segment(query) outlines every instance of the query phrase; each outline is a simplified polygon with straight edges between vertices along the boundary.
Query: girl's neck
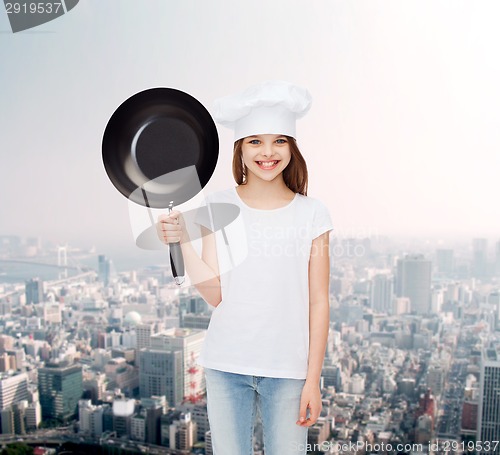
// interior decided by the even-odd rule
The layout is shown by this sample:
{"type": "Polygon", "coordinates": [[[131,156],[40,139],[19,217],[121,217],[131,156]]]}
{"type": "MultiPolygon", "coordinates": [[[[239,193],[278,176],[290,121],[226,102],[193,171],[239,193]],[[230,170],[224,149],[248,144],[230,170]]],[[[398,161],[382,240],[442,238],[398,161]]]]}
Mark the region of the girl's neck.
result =
{"type": "Polygon", "coordinates": [[[295,196],[295,193],[287,187],[283,179],[275,179],[272,181],[256,180],[254,181],[250,179],[246,184],[238,186],[238,193],[248,199],[253,200],[263,200],[267,199],[284,200],[289,200],[295,196]]]}

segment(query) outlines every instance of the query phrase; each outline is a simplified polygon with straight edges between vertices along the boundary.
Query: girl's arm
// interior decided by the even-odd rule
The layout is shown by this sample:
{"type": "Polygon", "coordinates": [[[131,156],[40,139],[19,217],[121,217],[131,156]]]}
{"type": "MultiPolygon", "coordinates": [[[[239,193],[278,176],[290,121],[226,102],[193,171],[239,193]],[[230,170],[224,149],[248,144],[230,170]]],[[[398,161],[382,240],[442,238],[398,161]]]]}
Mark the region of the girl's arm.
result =
{"type": "Polygon", "coordinates": [[[158,236],[163,243],[168,244],[174,242],[180,242],[182,252],[186,271],[192,283],[206,302],[216,308],[221,301],[221,286],[216,247],[215,233],[200,225],[202,237],[202,257],[200,258],[190,241],[182,215],[180,211],[175,210],[167,214],[163,214],[159,216],[157,227],[158,236]],[[175,222],[178,218],[179,222],[175,222]]]}
{"type": "Polygon", "coordinates": [[[320,378],[324,360],[329,330],[329,281],[330,269],[329,246],[329,232],[326,232],[313,240],[310,260],[309,265],[309,280],[310,334],[309,359],[308,366],[307,381],[319,385],[320,378]]]}
{"type": "Polygon", "coordinates": [[[216,308],[221,301],[221,287],[216,248],[215,234],[203,226],[200,226],[202,233],[202,257],[200,258],[190,242],[181,243],[181,247],[188,276],[204,300],[209,304],[216,308]]]}
{"type": "Polygon", "coordinates": [[[329,247],[329,232],[326,232],[313,240],[309,265],[309,312],[310,316],[309,327],[310,332],[309,339],[309,347],[308,370],[301,397],[298,425],[307,427],[312,426],[317,420],[322,410],[321,393],[319,384],[326,348],[329,330],[329,278],[330,270],[329,247]],[[311,411],[307,419],[307,408],[311,411]]]}

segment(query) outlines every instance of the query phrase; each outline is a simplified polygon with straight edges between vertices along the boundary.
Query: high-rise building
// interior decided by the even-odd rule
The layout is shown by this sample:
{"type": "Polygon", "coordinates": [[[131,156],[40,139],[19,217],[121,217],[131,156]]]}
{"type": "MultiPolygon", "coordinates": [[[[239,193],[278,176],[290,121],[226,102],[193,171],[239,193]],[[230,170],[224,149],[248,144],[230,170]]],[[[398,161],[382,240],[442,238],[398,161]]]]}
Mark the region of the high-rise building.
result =
{"type": "Polygon", "coordinates": [[[148,322],[150,323],[138,324],[136,327],[135,332],[136,330],[137,350],[151,347],[151,337],[156,334],[160,332],[164,328],[163,323],[159,322],[148,322]]]}
{"type": "Polygon", "coordinates": [[[498,330],[500,329],[500,290],[494,290],[489,294],[486,301],[494,307],[495,317],[495,329],[498,330]]]}
{"type": "Polygon", "coordinates": [[[158,334],[151,337],[151,348],[156,349],[162,349],[176,351],[180,351],[182,355],[182,384],[184,397],[193,396],[199,396],[203,393],[205,388],[203,370],[195,364],[202,347],[206,332],[202,330],[172,327],[158,334]]]}
{"type": "Polygon", "coordinates": [[[99,255],[98,258],[98,275],[99,279],[105,286],[109,285],[111,276],[112,262],[109,258],[108,260],[105,255],[99,255]]]}
{"type": "Polygon", "coordinates": [[[322,371],[322,376],[324,380],[324,388],[332,386],[338,391],[342,391],[342,381],[341,368],[337,365],[324,365],[322,371]]]}
{"type": "Polygon", "coordinates": [[[210,322],[211,314],[198,314],[191,313],[183,315],[179,315],[179,328],[187,328],[207,330],[210,322]]]}
{"type": "Polygon", "coordinates": [[[24,349],[22,348],[14,347],[14,348],[7,351],[7,355],[8,353],[10,357],[10,369],[15,370],[21,369],[26,359],[26,353],[24,349]]]}
{"type": "MultiPolygon", "coordinates": [[[[495,347],[487,347],[482,350],[480,381],[478,414],[477,437],[477,441],[500,441],[500,395],[498,392],[500,389],[500,349],[495,349],[495,347]]],[[[489,452],[491,454],[500,454],[500,447],[496,446],[496,450],[489,452]]],[[[487,453],[486,449],[480,453],[487,453]]]]}
{"type": "Polygon", "coordinates": [[[43,320],[45,325],[52,324],[62,324],[62,313],[63,305],[57,302],[52,303],[48,302],[43,305],[42,316],[43,314],[43,320]]]}
{"type": "Polygon", "coordinates": [[[41,407],[39,401],[34,402],[29,404],[25,410],[26,422],[26,428],[29,430],[36,430],[41,423],[42,418],[41,411],[41,407]]]}
{"type": "Polygon", "coordinates": [[[43,282],[38,278],[34,278],[25,282],[25,286],[26,304],[35,304],[39,303],[43,301],[43,282]]]}
{"type": "Polygon", "coordinates": [[[146,428],[145,441],[151,444],[160,444],[161,440],[160,435],[161,429],[160,425],[161,417],[167,409],[167,401],[165,396],[158,397],[157,395],[150,398],[144,398],[141,400],[141,404],[146,413],[146,428]]]}
{"type": "Polygon", "coordinates": [[[461,421],[461,432],[468,434],[475,435],[477,430],[478,416],[478,401],[477,397],[473,398],[470,398],[466,396],[463,403],[461,421]]]}
{"type": "Polygon", "coordinates": [[[472,272],[474,278],[485,278],[488,274],[488,243],[487,239],[483,238],[475,238],[473,241],[472,272]]]}
{"type": "Polygon", "coordinates": [[[28,400],[21,400],[10,407],[6,408],[1,411],[1,429],[3,434],[26,434],[26,410],[28,407],[28,400]]]}
{"type": "Polygon", "coordinates": [[[209,429],[205,434],[205,454],[208,455],[214,455],[213,448],[213,446],[211,432],[209,429]]]}
{"type": "Polygon", "coordinates": [[[112,406],[113,418],[113,428],[116,433],[118,437],[126,436],[130,436],[132,415],[133,416],[135,408],[135,400],[126,398],[119,399],[115,399],[112,406]]]}
{"type": "Polygon", "coordinates": [[[146,410],[142,409],[141,411],[132,416],[131,421],[130,438],[135,441],[144,442],[146,441],[146,410]]]}
{"type": "Polygon", "coordinates": [[[26,417],[25,412],[28,406],[28,400],[23,400],[19,402],[14,404],[13,404],[12,408],[14,412],[14,416],[15,434],[26,434],[26,417]]]}
{"type": "Polygon", "coordinates": [[[428,260],[420,253],[415,255],[407,255],[402,259],[398,259],[397,264],[397,269],[396,292],[397,297],[408,297],[410,300],[411,312],[418,314],[429,314],[431,311],[431,284],[432,262],[428,260]]]}
{"type": "Polygon", "coordinates": [[[10,407],[14,404],[29,398],[28,389],[28,376],[24,373],[19,374],[4,374],[0,375],[0,410],[10,407]]]}
{"type": "Polygon", "coordinates": [[[133,394],[135,389],[139,387],[139,381],[138,368],[127,363],[126,358],[114,358],[107,362],[104,368],[106,376],[109,381],[108,385],[108,389],[117,388],[121,389],[125,393],[129,393],[133,394]]]}
{"type": "Polygon", "coordinates": [[[438,363],[433,363],[429,365],[427,372],[427,385],[434,395],[440,395],[443,391],[445,375],[445,371],[443,369],[442,365],[438,363]]]}
{"type": "Polygon", "coordinates": [[[500,277],[500,240],[496,242],[495,257],[495,273],[497,277],[500,277]]]}
{"type": "Polygon", "coordinates": [[[377,312],[388,314],[393,314],[394,311],[392,303],[393,293],[393,277],[387,274],[378,274],[373,277],[371,292],[371,307],[377,312]]]}
{"type": "Polygon", "coordinates": [[[350,380],[347,384],[348,393],[357,394],[363,394],[365,390],[365,378],[356,372],[350,379],[350,380]]]}
{"type": "Polygon", "coordinates": [[[202,400],[197,404],[193,404],[190,408],[191,415],[192,419],[196,424],[196,432],[197,430],[196,440],[201,441],[205,439],[205,434],[210,429],[208,417],[207,406],[206,400],[202,400]]]}
{"type": "Polygon", "coordinates": [[[183,295],[179,297],[179,327],[184,328],[202,329],[207,330],[210,320],[210,313],[208,309],[208,305],[203,298],[199,296],[189,295],[183,295]]]}
{"type": "Polygon", "coordinates": [[[106,403],[107,404],[103,404],[103,432],[112,431],[114,431],[114,418],[112,404],[106,403]]]}
{"type": "Polygon", "coordinates": [[[0,415],[1,425],[0,429],[2,434],[14,434],[15,432],[14,411],[12,407],[8,407],[1,410],[0,415]]]}
{"type": "Polygon", "coordinates": [[[173,436],[169,438],[169,449],[188,451],[192,448],[195,441],[196,430],[196,426],[191,417],[191,412],[181,412],[179,419],[175,420],[170,426],[170,434],[173,436]]]}
{"type": "Polygon", "coordinates": [[[0,335],[0,352],[4,352],[4,351],[13,349],[14,347],[15,341],[13,337],[6,335],[0,335]]]}
{"type": "Polygon", "coordinates": [[[82,395],[83,389],[82,366],[74,364],[72,365],[67,362],[59,363],[47,363],[45,367],[38,370],[38,379],[40,402],[42,409],[42,415],[44,419],[55,419],[65,423],[76,415],[77,411],[78,403],[82,395]]]}
{"type": "Polygon", "coordinates": [[[208,305],[202,297],[194,295],[181,295],[179,298],[179,311],[180,315],[185,314],[191,313],[198,314],[208,311],[208,305]]]}
{"type": "Polygon", "coordinates": [[[103,399],[106,390],[107,384],[107,379],[105,374],[101,373],[86,373],[83,382],[83,390],[89,392],[92,403],[95,403],[103,399]]]}
{"type": "Polygon", "coordinates": [[[9,354],[5,353],[0,354],[0,372],[6,372],[11,369],[10,366],[10,358],[9,354]]]}
{"type": "Polygon", "coordinates": [[[171,406],[177,406],[182,402],[183,396],[183,372],[182,353],[178,351],[163,349],[142,348],[138,353],[139,361],[139,377],[140,397],[147,398],[154,396],[165,396],[171,406]]]}
{"type": "Polygon", "coordinates": [[[79,412],[79,424],[80,432],[88,434],[92,436],[100,436],[103,432],[103,419],[104,409],[105,409],[103,405],[96,406],[91,404],[91,400],[79,400],[78,406],[79,412]]]}
{"type": "Polygon", "coordinates": [[[454,250],[450,249],[436,249],[436,270],[439,275],[446,277],[451,277],[454,272],[454,250]]]}

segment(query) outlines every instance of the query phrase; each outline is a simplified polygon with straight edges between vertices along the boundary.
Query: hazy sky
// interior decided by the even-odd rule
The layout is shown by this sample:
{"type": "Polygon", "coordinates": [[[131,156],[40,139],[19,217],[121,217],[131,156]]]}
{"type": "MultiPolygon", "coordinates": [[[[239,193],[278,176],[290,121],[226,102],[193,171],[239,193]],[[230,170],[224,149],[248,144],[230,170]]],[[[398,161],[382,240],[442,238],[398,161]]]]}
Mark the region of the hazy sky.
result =
{"type": "MultiPolygon", "coordinates": [[[[99,248],[133,244],[127,200],[115,188],[106,175],[101,158],[101,138],[110,115],[127,97],[147,88],[165,86],[187,91],[209,108],[214,98],[240,90],[264,79],[285,79],[307,87],[313,96],[313,108],[297,125],[299,144],[310,169],[309,195],[322,199],[329,207],[338,237],[353,234],[463,235],[500,237],[500,217],[497,210],[500,161],[500,60],[498,56],[500,5],[497,1],[312,0],[193,1],[187,0],[82,0],[72,11],[54,21],[25,32],[12,34],[3,5],[0,12],[0,235],[19,234],[75,244],[95,245],[99,248]]],[[[223,127],[219,127],[221,145],[218,165],[205,193],[235,185],[231,171],[232,133],[223,127]]]]}

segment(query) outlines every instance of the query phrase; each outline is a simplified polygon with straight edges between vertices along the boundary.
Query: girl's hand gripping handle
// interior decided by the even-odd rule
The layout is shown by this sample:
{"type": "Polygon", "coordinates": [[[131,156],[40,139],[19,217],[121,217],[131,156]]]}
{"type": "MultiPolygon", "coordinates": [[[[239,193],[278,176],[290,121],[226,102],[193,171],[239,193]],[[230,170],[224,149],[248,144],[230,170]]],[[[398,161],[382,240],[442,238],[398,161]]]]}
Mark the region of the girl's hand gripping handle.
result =
{"type": "Polygon", "coordinates": [[[181,285],[184,281],[185,277],[185,270],[183,257],[180,244],[184,241],[187,241],[187,234],[183,218],[180,212],[169,208],[169,214],[167,215],[163,214],[159,216],[157,226],[158,235],[161,241],[169,246],[170,252],[170,262],[173,276],[177,285],[181,285]]]}

